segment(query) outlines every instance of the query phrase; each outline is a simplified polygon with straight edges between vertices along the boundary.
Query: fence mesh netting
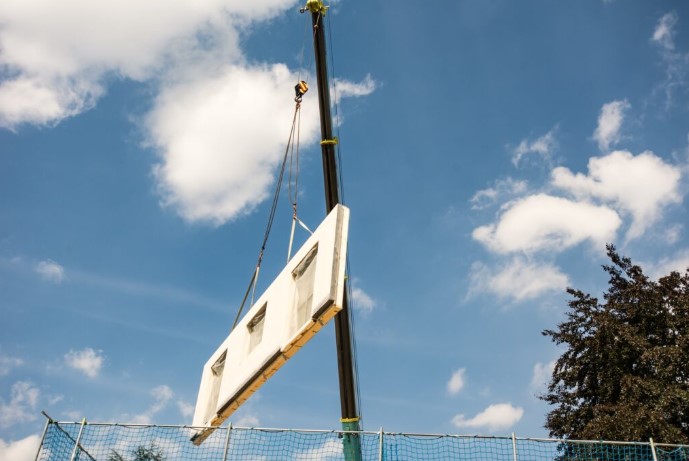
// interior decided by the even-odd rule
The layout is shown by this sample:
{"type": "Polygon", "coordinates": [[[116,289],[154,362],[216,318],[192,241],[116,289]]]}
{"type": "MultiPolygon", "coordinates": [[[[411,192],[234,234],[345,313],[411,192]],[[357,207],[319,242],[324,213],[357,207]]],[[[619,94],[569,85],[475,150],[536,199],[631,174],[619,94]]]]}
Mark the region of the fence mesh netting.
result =
{"type": "Polygon", "coordinates": [[[689,461],[689,446],[641,443],[590,442],[504,437],[405,434],[378,432],[304,431],[283,429],[219,428],[197,447],[190,440],[197,430],[186,426],[161,426],[65,423],[51,421],[48,425],[37,457],[37,461],[218,461],[235,460],[240,461],[323,460],[362,461],[387,460],[394,461],[421,460],[458,460],[515,461],[538,460],[567,461],[689,461]],[[344,446],[352,444],[362,449],[353,456],[344,454],[344,446]]]}

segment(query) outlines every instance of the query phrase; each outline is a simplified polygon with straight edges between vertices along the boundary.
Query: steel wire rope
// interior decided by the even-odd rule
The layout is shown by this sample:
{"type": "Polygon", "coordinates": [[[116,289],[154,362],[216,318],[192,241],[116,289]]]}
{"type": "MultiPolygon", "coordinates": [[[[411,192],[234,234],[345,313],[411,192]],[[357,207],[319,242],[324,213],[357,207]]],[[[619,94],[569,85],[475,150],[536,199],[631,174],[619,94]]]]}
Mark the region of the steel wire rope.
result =
{"type": "MultiPolygon", "coordinates": [[[[296,157],[294,154],[294,142],[290,150],[290,161],[288,177],[288,196],[292,210],[292,224],[288,248],[287,262],[289,262],[291,255],[296,223],[297,222],[312,235],[312,231],[298,218],[298,187],[299,171],[300,137],[301,115],[299,112],[297,123],[296,150],[296,157]],[[294,191],[291,190],[294,183],[294,191]]],[[[302,71],[306,71],[304,64],[304,60],[306,44],[306,39],[308,35],[309,23],[305,21],[304,33],[302,37],[302,41],[297,76],[297,83],[295,90],[305,83],[302,79],[302,71]]],[[[302,97],[308,90],[308,86],[305,86],[302,93],[297,92],[297,98],[300,102],[302,97]]],[[[313,57],[313,55],[310,60],[310,67],[313,57]]]]}
{"type": "Polygon", "coordinates": [[[291,128],[281,166],[271,206],[262,244],[257,261],[257,264],[237,313],[230,331],[233,331],[239,321],[244,306],[253,288],[255,290],[260,269],[267,244],[274,220],[283,180],[288,156],[294,137],[295,130],[299,117],[301,103],[300,99],[296,100],[294,115],[291,128]]]}
{"type": "MultiPolygon", "coordinates": [[[[298,216],[298,200],[299,188],[298,190],[300,167],[299,169],[300,149],[300,124],[301,114],[299,113],[297,121],[296,134],[296,144],[293,140],[290,152],[290,164],[288,176],[288,196],[292,210],[292,222],[288,247],[287,263],[291,258],[295,232],[297,223],[311,235],[314,235],[311,230],[298,216]]],[[[299,88],[303,82],[299,82],[295,88],[299,88]]]]}
{"type": "MultiPolygon", "coordinates": [[[[309,56],[310,56],[308,65],[304,67],[304,58],[305,54],[306,40],[310,26],[310,21],[308,15],[305,15],[305,25],[303,37],[302,42],[302,46],[299,61],[298,77],[298,81],[301,81],[302,70],[306,72],[308,77],[308,72],[314,65],[314,56],[310,52],[309,56]]],[[[315,37],[315,31],[314,34],[315,37]]]]}
{"type": "Polygon", "coordinates": [[[300,116],[298,114],[296,142],[296,156],[295,153],[295,143],[293,142],[290,149],[289,158],[288,183],[288,198],[292,207],[295,218],[296,216],[298,201],[299,164],[300,144],[300,116]]]}
{"type": "MultiPolygon", "coordinates": [[[[333,104],[335,120],[335,129],[338,141],[335,147],[336,160],[338,167],[338,181],[340,198],[341,204],[346,204],[343,175],[343,167],[341,151],[340,134],[340,122],[338,102],[337,83],[334,61],[333,32],[332,22],[327,15],[328,44],[330,59],[330,70],[333,77],[332,81],[333,91],[333,104]]],[[[361,401],[360,382],[360,377],[358,363],[358,352],[356,336],[355,321],[353,313],[353,309],[348,309],[348,321],[350,325],[351,338],[355,383],[356,401],[359,414],[360,429],[363,429],[363,413],[361,401]]],[[[346,284],[348,301],[353,305],[352,271],[350,262],[351,258],[348,251],[346,263],[346,273],[349,283],[346,284]]]]}
{"type": "Polygon", "coordinates": [[[297,116],[296,125],[297,125],[296,132],[296,156],[295,153],[295,144],[293,141],[289,150],[288,190],[288,198],[295,214],[296,214],[296,210],[298,199],[299,161],[300,137],[300,112],[297,116]]]}

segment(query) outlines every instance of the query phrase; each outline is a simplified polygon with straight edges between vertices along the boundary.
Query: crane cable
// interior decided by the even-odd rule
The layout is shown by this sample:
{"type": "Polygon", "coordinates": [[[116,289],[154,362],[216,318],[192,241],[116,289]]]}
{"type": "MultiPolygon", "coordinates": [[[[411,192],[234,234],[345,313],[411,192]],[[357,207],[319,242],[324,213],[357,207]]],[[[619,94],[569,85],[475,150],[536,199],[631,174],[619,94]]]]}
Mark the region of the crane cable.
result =
{"type": "MultiPolygon", "coordinates": [[[[300,113],[298,116],[296,134],[296,143],[293,142],[290,149],[290,153],[288,181],[288,194],[292,210],[292,221],[291,230],[288,248],[287,263],[291,259],[295,230],[297,223],[311,235],[314,234],[303,221],[298,216],[298,193],[299,165],[300,143],[300,113]]],[[[301,81],[295,88],[298,98],[301,90],[301,97],[309,89],[305,81],[301,81]]]]}
{"type": "MultiPolygon", "coordinates": [[[[305,81],[300,81],[295,87],[295,108],[292,123],[286,147],[283,157],[272,202],[261,248],[258,255],[256,267],[252,275],[246,291],[235,318],[230,332],[234,330],[239,321],[243,308],[251,293],[251,304],[253,304],[255,291],[262,261],[274,220],[283,180],[289,152],[294,150],[293,145],[296,131],[298,137],[299,131],[300,113],[302,97],[308,90],[308,86],[305,81]]],[[[298,146],[297,148],[297,158],[298,156],[298,146]]]]}

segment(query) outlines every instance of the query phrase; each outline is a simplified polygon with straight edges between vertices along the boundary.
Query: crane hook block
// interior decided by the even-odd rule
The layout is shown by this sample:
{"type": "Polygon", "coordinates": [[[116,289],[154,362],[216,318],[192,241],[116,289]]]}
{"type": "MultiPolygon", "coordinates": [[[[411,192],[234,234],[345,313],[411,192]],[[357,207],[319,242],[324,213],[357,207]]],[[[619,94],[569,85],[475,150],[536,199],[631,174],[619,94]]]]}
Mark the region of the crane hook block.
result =
{"type": "Polygon", "coordinates": [[[308,86],[306,82],[304,81],[300,81],[295,87],[295,101],[300,102],[303,96],[308,90],[308,86]]]}

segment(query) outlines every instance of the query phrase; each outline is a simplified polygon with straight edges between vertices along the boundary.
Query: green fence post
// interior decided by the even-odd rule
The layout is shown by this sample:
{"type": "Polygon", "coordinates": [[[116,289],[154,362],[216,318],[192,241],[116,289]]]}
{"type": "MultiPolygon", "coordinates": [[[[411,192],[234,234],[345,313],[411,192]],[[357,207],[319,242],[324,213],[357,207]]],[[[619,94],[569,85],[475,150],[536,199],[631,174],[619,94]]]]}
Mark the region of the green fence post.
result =
{"type": "Polygon", "coordinates": [[[655,445],[653,439],[654,438],[649,438],[650,445],[652,453],[653,459],[653,461],[658,461],[655,445]]]}
{"type": "Polygon", "coordinates": [[[359,418],[353,418],[349,419],[341,419],[343,430],[343,446],[345,458],[345,461],[361,461],[361,446],[360,435],[359,418]]]}
{"type": "Polygon", "coordinates": [[[82,421],[79,433],[77,439],[76,439],[74,448],[70,461],[75,461],[76,459],[80,443],[81,438],[84,428],[86,424],[86,418],[83,418],[82,421]]]}
{"type": "Polygon", "coordinates": [[[380,429],[379,438],[379,461],[383,461],[384,445],[384,437],[383,428],[381,425],[380,429]]]}
{"type": "Polygon", "coordinates": [[[516,436],[514,432],[512,434],[513,458],[513,461],[518,461],[517,452],[516,440],[516,436]]]}
{"type": "Polygon", "coordinates": [[[34,461],[38,461],[48,429],[50,424],[53,422],[51,418],[44,412],[41,413],[47,418],[47,420],[41,439],[34,461]]]}
{"type": "Polygon", "coordinates": [[[231,433],[232,429],[232,423],[230,423],[227,429],[227,434],[225,442],[224,450],[223,461],[226,461],[227,459],[229,446],[231,433]]]}

